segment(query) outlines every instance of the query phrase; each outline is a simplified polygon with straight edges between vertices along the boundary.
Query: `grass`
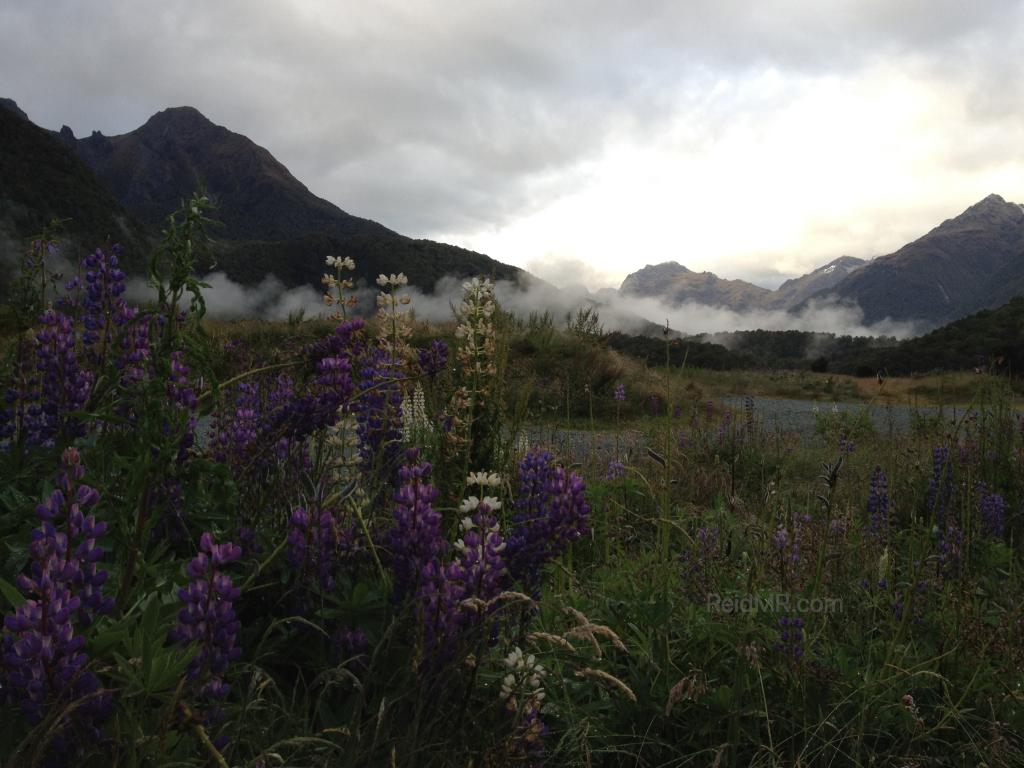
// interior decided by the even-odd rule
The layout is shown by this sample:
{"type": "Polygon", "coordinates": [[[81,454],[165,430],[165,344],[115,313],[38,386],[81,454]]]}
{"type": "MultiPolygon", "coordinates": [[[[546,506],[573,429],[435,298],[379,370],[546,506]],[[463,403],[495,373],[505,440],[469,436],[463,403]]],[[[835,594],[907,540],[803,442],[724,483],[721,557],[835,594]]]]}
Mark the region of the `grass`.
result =
{"type": "MultiPolygon", "coordinates": [[[[969,375],[878,381],[803,372],[728,372],[652,367],[607,350],[584,326],[570,334],[497,314],[473,332],[486,341],[470,349],[465,330],[416,324],[381,339],[373,323],[363,342],[372,350],[399,349],[408,379],[375,372],[345,396],[340,422],[334,407],[311,427],[307,411],[290,420],[288,406],[345,391],[352,382],[319,379],[324,361],[379,365],[347,348],[310,352],[333,328],[327,323],[206,322],[182,341],[223,385],[217,397],[193,369],[188,378],[228,439],[188,448],[192,412],[167,402],[171,378],[154,363],[140,385],[111,386],[93,407],[61,414],[74,427],[58,439],[78,449],[99,496],[95,514],[110,525],[103,562],[120,594],[116,613],[77,628],[97,674],[116,695],[114,712],[99,727],[77,733],[78,765],[510,766],[1007,766],[1024,764],[1024,583],[1019,542],[1024,530],[1024,430],[1011,389],[998,377],[969,375]],[[455,566],[484,562],[468,534],[486,530],[497,557],[514,549],[512,535],[541,518],[555,530],[571,491],[551,480],[544,512],[521,501],[531,480],[515,432],[524,420],[562,428],[642,431],[648,451],[553,456],[586,483],[587,535],[545,540],[559,555],[491,596],[455,566]],[[190,651],[167,638],[179,619],[181,584],[210,566],[185,568],[209,531],[245,545],[244,555],[223,567],[241,591],[236,603],[240,657],[225,668],[231,695],[215,703],[186,672],[190,651]],[[765,431],[757,409],[725,409],[712,402],[729,395],[882,403],[972,404],[955,422],[921,417],[906,431],[881,432],[854,416],[824,414],[815,436],[765,431]],[[397,431],[394,403],[415,380],[433,423],[413,440],[397,431]],[[469,471],[498,472],[493,520],[467,521],[469,471]],[[433,513],[398,514],[423,484],[396,478],[395,464],[432,462],[433,513]],[[437,520],[436,553],[419,592],[400,594],[398,576],[427,550],[415,536],[437,520]],[[414,349],[438,335],[452,344],[450,365],[434,377],[418,371],[414,349]],[[428,643],[438,594],[454,594],[452,630],[438,652],[428,643]],[[377,425],[375,449],[357,464],[352,424],[377,425]],[[296,507],[326,514],[300,525],[296,507]],[[378,409],[366,417],[369,394],[380,394],[378,409]],[[624,383],[625,402],[611,396],[624,383]]],[[[61,446],[16,443],[0,456],[0,521],[11,579],[0,581],[6,611],[25,605],[12,576],[26,569],[38,501],[51,492],[61,446]]],[[[4,700],[0,744],[11,765],[30,764],[64,722],[58,705],[38,723],[4,700]]],[[[113,366],[92,381],[117,381],[113,366]]]]}

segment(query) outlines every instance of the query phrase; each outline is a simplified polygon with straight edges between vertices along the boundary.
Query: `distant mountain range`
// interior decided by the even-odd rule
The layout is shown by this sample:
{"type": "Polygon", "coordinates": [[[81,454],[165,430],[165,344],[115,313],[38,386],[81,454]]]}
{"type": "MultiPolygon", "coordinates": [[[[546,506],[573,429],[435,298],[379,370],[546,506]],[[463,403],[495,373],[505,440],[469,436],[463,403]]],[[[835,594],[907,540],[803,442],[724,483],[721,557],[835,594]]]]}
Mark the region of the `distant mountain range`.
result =
{"type": "Polygon", "coordinates": [[[741,280],[725,280],[709,272],[695,273],[673,261],[648,266],[627,276],[619,289],[626,295],[655,297],[675,305],[690,302],[745,311],[755,309],[784,309],[798,312],[814,301],[859,304],[867,324],[887,319],[918,322],[924,327],[936,327],[983,309],[997,307],[1024,293],[1024,207],[993,194],[891,254],[866,261],[845,255],[804,276],[785,282],[775,292],[741,280]]]}
{"type": "MultiPolygon", "coordinates": [[[[272,273],[286,286],[319,285],[326,254],[352,255],[357,264],[357,276],[371,282],[379,272],[405,272],[413,284],[429,291],[441,276],[486,275],[529,283],[527,273],[478,253],[433,241],[408,238],[379,223],[350,214],[311,192],[268,152],[244,136],[217,125],[189,106],[163,110],[133,132],[110,137],[97,132],[80,139],[66,125],[58,133],[37,127],[10,99],[0,99],[0,257],[22,251],[24,239],[38,233],[52,218],[67,218],[62,235],[71,252],[117,240],[127,248],[127,265],[140,269],[170,214],[201,185],[217,205],[212,258],[201,267],[221,270],[238,283],[253,286],[272,273]]],[[[866,261],[844,255],[801,277],[789,280],[773,291],[742,280],[724,279],[710,272],[694,272],[674,261],[648,266],[627,276],[620,288],[622,295],[653,297],[674,305],[690,302],[744,311],[765,309],[799,311],[815,301],[858,303],[868,324],[884,319],[917,321],[922,328],[934,327],[1024,294],[1024,207],[993,194],[892,254],[866,261]]],[[[600,306],[609,291],[594,297],[600,306]]]]}
{"type": "Polygon", "coordinates": [[[850,273],[868,262],[849,256],[842,256],[806,275],[788,280],[774,291],[737,279],[723,279],[710,272],[694,272],[674,261],[648,266],[627,276],[619,288],[626,295],[658,297],[674,305],[690,302],[712,306],[724,306],[739,311],[759,309],[788,309],[823,291],[831,290],[850,273]]]}

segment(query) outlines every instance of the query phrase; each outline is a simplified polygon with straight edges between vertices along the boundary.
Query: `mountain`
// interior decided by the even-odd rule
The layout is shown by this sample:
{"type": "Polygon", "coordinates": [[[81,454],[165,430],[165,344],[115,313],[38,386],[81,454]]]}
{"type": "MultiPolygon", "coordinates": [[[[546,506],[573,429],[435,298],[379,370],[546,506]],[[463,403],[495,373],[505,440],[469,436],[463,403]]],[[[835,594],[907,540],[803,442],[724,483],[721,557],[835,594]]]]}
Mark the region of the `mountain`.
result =
{"type": "Polygon", "coordinates": [[[520,270],[471,251],[444,244],[405,237],[376,222],[352,215],[310,192],[269,151],[244,136],[217,125],[190,106],[160,111],[135,131],[113,137],[97,132],[78,140],[67,126],[58,134],[129,212],[155,231],[165,223],[167,215],[202,185],[217,207],[214,216],[222,224],[210,233],[216,237],[215,261],[202,266],[224,271],[234,281],[255,285],[272,272],[288,287],[319,283],[326,254],[350,255],[357,263],[356,276],[372,281],[379,272],[405,272],[412,283],[429,290],[445,273],[461,277],[480,274],[503,278],[516,278],[520,270]]]}
{"type": "Polygon", "coordinates": [[[775,292],[738,280],[725,280],[710,273],[695,273],[673,261],[648,266],[627,276],[619,290],[629,295],[657,297],[673,305],[688,302],[727,307],[739,311],[754,309],[785,309],[799,313],[813,301],[860,305],[868,325],[886,319],[917,322],[921,328],[933,328],[983,309],[997,307],[1024,293],[1024,207],[993,194],[893,253],[869,261],[843,256],[803,276],[784,282],[775,292]]]}
{"type": "MultiPolygon", "coordinates": [[[[135,220],[75,154],[51,133],[35,126],[11,99],[1,99],[0,104],[0,259],[5,266],[15,263],[26,250],[29,239],[37,235],[56,218],[65,221],[54,233],[62,240],[62,253],[73,264],[83,250],[102,246],[108,242],[119,242],[125,247],[127,264],[140,265],[152,244],[145,227],[135,220]]],[[[6,279],[10,269],[0,269],[0,280],[6,279]]]]}
{"type": "Polygon", "coordinates": [[[1024,206],[1006,201],[993,193],[954,218],[945,221],[927,234],[889,255],[876,258],[832,287],[810,297],[856,303],[863,309],[865,322],[871,323],[887,317],[897,320],[917,320],[934,327],[977,311],[1006,303],[1024,288],[1024,206]]]}
{"type": "Polygon", "coordinates": [[[658,298],[671,304],[693,302],[710,306],[725,306],[740,311],[766,306],[772,291],[744,281],[723,279],[710,272],[696,273],[673,261],[653,265],[649,265],[627,276],[620,287],[621,293],[634,296],[658,298]]]}
{"type": "Polygon", "coordinates": [[[771,298],[770,305],[776,308],[789,308],[799,304],[815,294],[832,289],[854,271],[867,264],[865,260],[849,256],[842,256],[802,276],[785,281],[780,285],[771,298]]]}
{"type": "Polygon", "coordinates": [[[283,240],[316,232],[343,237],[364,233],[395,235],[380,224],[351,215],[313,194],[267,151],[250,140],[213,123],[192,107],[184,107],[161,110],[138,129],[120,136],[107,137],[98,132],[77,141],[66,126],[60,134],[116,197],[141,220],[153,228],[161,227],[169,214],[202,183],[217,206],[218,236],[228,240],[283,240]]]}
{"type": "Polygon", "coordinates": [[[742,280],[723,279],[709,272],[696,273],[673,261],[647,266],[627,276],[619,288],[622,293],[635,296],[654,297],[672,304],[691,302],[712,306],[723,306],[738,311],[757,309],[787,309],[824,290],[832,288],[867,262],[850,256],[842,256],[806,274],[786,281],[777,290],[772,291],[742,280]]]}
{"type": "Polygon", "coordinates": [[[28,115],[22,110],[20,108],[14,100],[7,98],[0,98],[0,108],[12,112],[26,121],[30,121],[28,115]]]}
{"type": "Polygon", "coordinates": [[[1010,372],[1019,381],[1017,374],[1024,366],[1024,296],[1018,296],[995,309],[985,309],[938,328],[925,335],[905,340],[888,348],[864,351],[846,350],[839,353],[829,364],[829,370],[860,375],[873,375],[877,371],[884,370],[890,375],[905,375],[941,370],[989,369],[1002,373],[1010,372]]]}

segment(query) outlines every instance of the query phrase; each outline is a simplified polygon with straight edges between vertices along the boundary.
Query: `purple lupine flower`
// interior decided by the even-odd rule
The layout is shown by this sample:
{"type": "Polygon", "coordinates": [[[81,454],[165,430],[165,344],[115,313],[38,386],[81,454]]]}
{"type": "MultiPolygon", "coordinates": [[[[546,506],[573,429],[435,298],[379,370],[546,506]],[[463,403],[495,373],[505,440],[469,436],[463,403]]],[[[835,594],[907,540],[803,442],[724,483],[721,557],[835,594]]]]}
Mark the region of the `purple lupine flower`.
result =
{"type": "Polygon", "coordinates": [[[431,341],[430,345],[418,351],[418,359],[419,365],[424,374],[431,377],[435,377],[446,369],[449,358],[449,346],[443,341],[435,339],[431,341]]]}
{"type": "Polygon", "coordinates": [[[719,424],[716,430],[716,440],[719,445],[723,444],[731,426],[733,417],[731,410],[725,410],[722,414],[719,424]]]}
{"type": "Polygon", "coordinates": [[[614,390],[613,397],[616,402],[624,402],[626,398],[625,386],[622,382],[616,385],[614,390]]]}
{"type": "Polygon", "coordinates": [[[125,387],[130,387],[143,381],[151,376],[153,335],[165,318],[146,314],[139,314],[138,309],[125,307],[122,311],[122,319],[120,324],[123,328],[119,343],[119,349],[115,363],[120,372],[120,384],[125,387]]]}
{"type": "Polygon", "coordinates": [[[211,429],[211,444],[214,459],[231,464],[231,456],[242,454],[257,439],[259,424],[258,416],[259,402],[259,392],[256,382],[244,381],[236,385],[232,400],[223,411],[219,410],[214,414],[211,429]]]}
{"type": "Polygon", "coordinates": [[[950,455],[950,449],[946,446],[940,446],[933,449],[933,474],[930,480],[927,496],[927,505],[929,510],[934,512],[936,523],[941,530],[944,526],[947,509],[953,493],[953,468],[950,455]]]}
{"type": "Polygon", "coordinates": [[[697,536],[698,541],[702,553],[706,556],[717,547],[719,533],[719,529],[705,526],[698,529],[697,536]]]}
{"type": "Polygon", "coordinates": [[[173,351],[170,356],[171,367],[166,386],[168,399],[177,408],[187,413],[188,417],[179,447],[179,459],[184,459],[187,451],[194,445],[195,438],[194,433],[197,423],[196,410],[198,406],[198,398],[189,379],[190,369],[184,359],[184,353],[180,351],[173,351]]]}
{"type": "Polygon", "coordinates": [[[782,616],[778,622],[780,629],[780,641],[777,645],[776,649],[796,661],[800,661],[804,655],[804,620],[798,617],[782,616]]]}
{"type": "Polygon", "coordinates": [[[359,450],[364,471],[379,470],[382,477],[391,478],[400,461],[402,432],[402,396],[399,369],[390,358],[390,353],[383,349],[371,349],[364,354],[358,374],[358,393],[352,406],[356,416],[359,450]]]}
{"type": "Polygon", "coordinates": [[[294,437],[303,437],[320,428],[336,424],[339,409],[349,403],[354,393],[354,361],[364,354],[365,348],[363,337],[364,321],[355,317],[339,324],[328,338],[311,346],[307,352],[316,362],[316,372],[308,394],[301,399],[292,401],[287,412],[287,422],[299,424],[302,428],[289,433],[294,437]]]}
{"type": "Polygon", "coordinates": [[[773,535],[772,542],[780,558],[780,565],[784,568],[797,568],[800,563],[801,544],[805,527],[812,521],[810,515],[802,514],[795,514],[792,527],[788,529],[780,524],[773,535]]]}
{"type": "Polygon", "coordinates": [[[50,308],[40,318],[42,326],[36,335],[37,403],[28,410],[28,442],[35,445],[52,446],[58,437],[71,438],[83,435],[87,425],[72,417],[70,413],[83,409],[88,399],[94,379],[92,372],[82,368],[77,351],[78,341],[75,327],[71,317],[50,308]]]}
{"type": "Polygon", "coordinates": [[[170,633],[170,639],[183,645],[198,644],[198,652],[188,666],[188,679],[195,684],[203,681],[198,694],[213,699],[223,699],[230,689],[223,678],[230,663],[241,656],[241,648],[236,645],[236,636],[241,623],[235,618],[234,603],[241,593],[223,568],[241,557],[241,548],[231,543],[216,544],[211,534],[207,532],[201,535],[199,552],[185,569],[190,580],[187,586],[180,589],[178,595],[184,606],[179,613],[179,625],[170,633]]]}
{"type": "Polygon", "coordinates": [[[889,503],[887,477],[880,466],[876,466],[870,481],[870,489],[867,508],[868,510],[870,531],[877,541],[883,544],[888,541],[889,527],[889,503]]]}
{"type": "Polygon", "coordinates": [[[856,445],[854,441],[846,437],[840,437],[838,443],[838,448],[841,455],[848,456],[855,452],[856,445]]]}
{"type": "Polygon", "coordinates": [[[474,597],[487,601],[502,591],[507,572],[503,554],[507,546],[499,531],[499,525],[487,502],[480,500],[472,517],[462,520],[463,537],[453,546],[459,553],[459,558],[453,562],[457,566],[448,575],[462,585],[463,598],[474,597]]]}
{"type": "MultiPolygon", "coordinates": [[[[320,400],[313,394],[297,394],[292,380],[284,375],[244,381],[235,386],[220,403],[212,421],[208,449],[213,459],[226,464],[231,470],[246,506],[250,508],[252,518],[276,512],[283,500],[277,497],[300,480],[311,469],[312,455],[307,442],[311,431],[317,428],[325,412],[318,412],[320,400]]],[[[336,418],[337,408],[332,405],[331,417],[336,418]]]]}
{"type": "Polygon", "coordinates": [[[85,293],[82,319],[84,327],[83,342],[89,349],[90,360],[102,367],[105,363],[114,343],[116,329],[130,319],[130,313],[126,312],[127,305],[122,295],[125,291],[125,274],[119,267],[120,245],[114,245],[109,256],[100,249],[86,255],[83,260],[85,293]]]}
{"type": "Polygon", "coordinates": [[[425,646],[434,655],[448,656],[460,634],[480,625],[489,611],[482,605],[497,596],[507,585],[508,573],[504,557],[506,543],[500,533],[498,524],[486,500],[477,500],[474,514],[461,522],[462,537],[453,545],[459,555],[445,566],[436,559],[422,570],[422,578],[417,596],[417,607],[424,633],[425,646]],[[473,598],[483,603],[470,603],[473,598]]]}
{"type": "Polygon", "coordinates": [[[288,560],[298,573],[306,588],[312,587],[315,582],[324,592],[333,590],[336,583],[336,573],[344,555],[351,551],[355,531],[343,529],[331,510],[309,511],[302,507],[296,507],[291,514],[288,538],[288,560]]]}
{"type": "Polygon", "coordinates": [[[603,476],[603,479],[607,481],[613,481],[622,477],[626,474],[626,466],[620,461],[614,459],[609,462],[606,471],[603,476]]]}
{"type": "Polygon", "coordinates": [[[185,410],[194,411],[198,405],[198,399],[189,380],[190,369],[184,358],[184,352],[174,350],[171,354],[171,371],[168,379],[167,390],[168,399],[185,410]]]}
{"type": "Polygon", "coordinates": [[[960,575],[963,561],[963,534],[955,518],[950,516],[944,528],[940,529],[938,533],[938,545],[939,555],[938,566],[940,574],[943,578],[951,579],[956,578],[960,575]]]}
{"type": "Polygon", "coordinates": [[[462,625],[462,610],[460,604],[462,597],[462,586],[458,578],[458,570],[454,563],[444,565],[438,556],[424,564],[417,575],[418,579],[415,604],[417,616],[422,626],[424,643],[430,654],[432,662],[439,655],[449,655],[453,648],[452,640],[457,637],[462,625]]]}
{"type": "Polygon", "coordinates": [[[979,484],[979,513],[981,521],[981,531],[983,536],[998,539],[1002,538],[1004,530],[1005,502],[1001,494],[988,492],[984,484],[979,484]]]}
{"type": "Polygon", "coordinates": [[[716,527],[703,526],[698,529],[696,537],[696,546],[684,549],[680,554],[678,559],[685,568],[685,573],[690,591],[699,596],[705,595],[709,586],[709,581],[711,569],[719,544],[720,529],[716,527]]]}
{"type": "Polygon", "coordinates": [[[335,664],[347,664],[359,670],[364,670],[367,666],[370,643],[365,633],[359,628],[346,628],[337,630],[331,635],[331,657],[335,664]]]}
{"type": "Polygon", "coordinates": [[[543,566],[566,550],[570,543],[579,539],[588,532],[589,507],[585,498],[585,484],[576,473],[568,474],[562,467],[554,466],[550,453],[536,449],[526,455],[519,465],[519,492],[515,505],[514,525],[508,540],[508,567],[513,578],[535,591],[539,589],[543,566]]]}
{"type": "Polygon", "coordinates": [[[394,596],[398,601],[415,592],[422,580],[436,577],[440,571],[439,558],[448,547],[441,534],[441,514],[432,508],[432,504],[439,494],[436,488],[429,483],[431,464],[426,462],[416,464],[418,454],[414,449],[407,452],[409,463],[399,469],[400,486],[394,496],[394,513],[395,525],[388,533],[385,540],[394,577],[394,596]],[[428,568],[438,572],[427,575],[428,568]]]}
{"type": "Polygon", "coordinates": [[[789,549],[790,545],[790,536],[789,532],[786,528],[779,526],[773,535],[773,543],[776,549],[781,553],[789,549]]]}
{"type": "Polygon", "coordinates": [[[183,488],[180,480],[174,477],[167,477],[155,488],[154,505],[162,510],[156,525],[154,533],[156,538],[176,544],[184,542],[188,537],[188,531],[186,519],[186,507],[183,488]]]}
{"type": "MultiPolygon", "coordinates": [[[[77,449],[65,449],[55,491],[36,509],[42,525],[33,531],[28,572],[17,577],[17,585],[28,599],[4,620],[3,649],[1,690],[7,688],[33,723],[41,720],[53,706],[75,700],[81,702],[61,725],[76,723],[94,734],[96,723],[108,715],[111,701],[87,666],[89,657],[82,651],[86,638],[75,630],[88,627],[97,614],[110,612],[114,602],[101,593],[108,574],[97,566],[104,550],[95,541],[106,532],[106,524],[84,513],[99,500],[98,492],[80,482],[85,473],[77,449]]],[[[74,750],[69,735],[62,735],[50,748],[74,750]]]]}
{"type": "Polygon", "coordinates": [[[847,523],[845,519],[838,517],[830,520],[829,525],[829,534],[840,539],[847,533],[847,523]]]}
{"type": "Polygon", "coordinates": [[[95,516],[86,512],[99,501],[99,493],[94,489],[80,482],[86,472],[77,449],[69,448],[64,451],[60,470],[57,476],[57,487],[45,502],[37,506],[37,513],[43,524],[32,532],[32,542],[29,549],[34,558],[28,575],[19,577],[18,584],[25,590],[38,589],[45,570],[43,563],[52,552],[60,557],[60,579],[69,585],[81,602],[77,617],[83,626],[89,626],[97,615],[108,613],[113,609],[113,599],[102,595],[102,588],[108,577],[107,572],[98,567],[105,551],[96,542],[107,531],[107,524],[96,520],[95,516]]]}

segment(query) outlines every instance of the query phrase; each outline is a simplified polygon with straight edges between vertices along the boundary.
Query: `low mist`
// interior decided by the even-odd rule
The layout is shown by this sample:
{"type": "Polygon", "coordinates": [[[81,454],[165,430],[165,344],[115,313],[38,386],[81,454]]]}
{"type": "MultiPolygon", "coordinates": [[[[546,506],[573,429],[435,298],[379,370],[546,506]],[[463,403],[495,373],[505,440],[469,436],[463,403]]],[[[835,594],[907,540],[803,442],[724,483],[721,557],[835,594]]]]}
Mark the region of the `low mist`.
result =
{"type": "MultiPolygon", "coordinates": [[[[856,336],[890,336],[903,339],[916,334],[915,323],[889,320],[866,324],[859,306],[813,302],[801,313],[792,313],[782,310],[760,310],[740,312],[727,308],[690,303],[674,306],[658,299],[624,295],[610,288],[593,294],[581,286],[565,289],[526,276],[521,282],[502,280],[495,283],[495,296],[502,308],[520,317],[526,317],[533,312],[550,312],[558,323],[582,306],[598,309],[603,330],[637,334],[650,331],[650,322],[662,328],[667,321],[670,328],[685,335],[711,334],[748,330],[796,330],[856,336]]],[[[221,319],[256,317],[269,320],[282,320],[299,315],[309,318],[330,314],[321,292],[307,286],[288,289],[274,276],[266,276],[257,286],[244,286],[231,280],[221,271],[203,277],[210,287],[204,290],[208,316],[221,319]]],[[[452,319],[462,297],[462,279],[447,275],[436,283],[433,292],[428,294],[413,286],[407,289],[412,299],[410,307],[417,317],[432,322],[444,322],[452,319]]],[[[375,311],[376,287],[361,286],[354,291],[358,301],[358,312],[367,316],[375,311]]],[[[129,282],[128,295],[135,300],[152,299],[152,290],[140,279],[129,282]]]]}

